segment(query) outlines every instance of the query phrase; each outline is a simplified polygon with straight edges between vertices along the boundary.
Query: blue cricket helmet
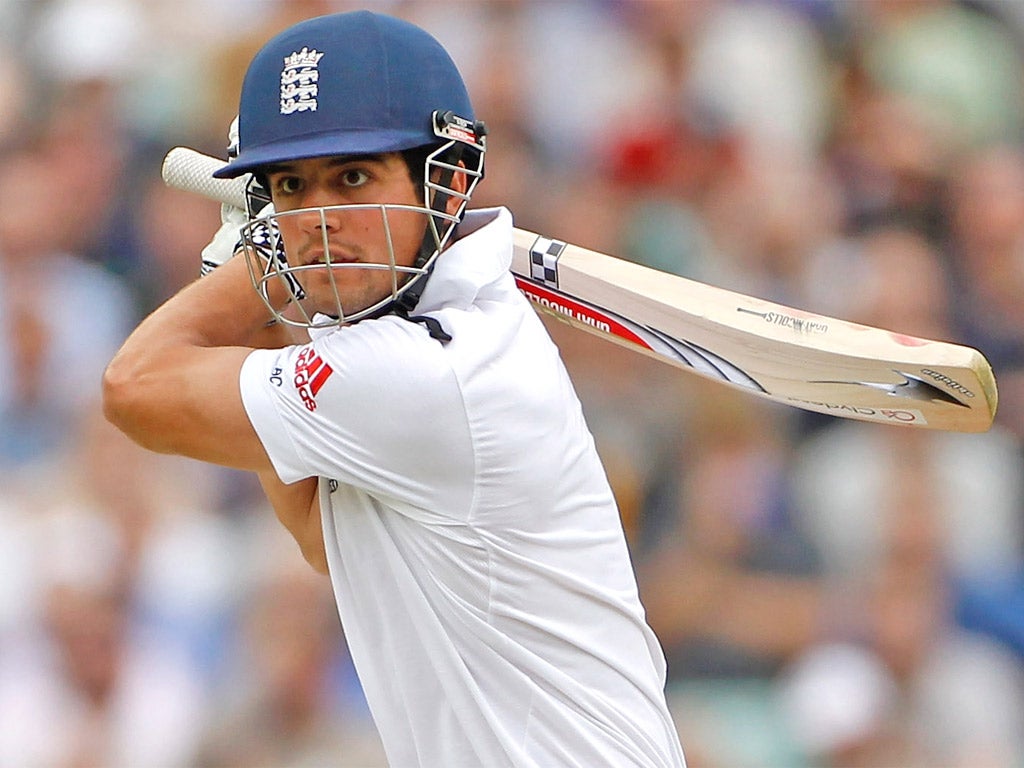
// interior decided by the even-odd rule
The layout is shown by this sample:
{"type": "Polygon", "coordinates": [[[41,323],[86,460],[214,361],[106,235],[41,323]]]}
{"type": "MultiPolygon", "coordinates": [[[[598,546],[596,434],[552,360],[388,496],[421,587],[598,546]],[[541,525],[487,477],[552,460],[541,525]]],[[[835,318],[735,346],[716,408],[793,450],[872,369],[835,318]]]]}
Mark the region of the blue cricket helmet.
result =
{"type": "Polygon", "coordinates": [[[239,139],[237,155],[213,175],[219,178],[234,178],[266,165],[321,156],[393,152],[438,143],[433,118],[435,112],[450,112],[472,124],[475,118],[467,91],[457,67],[441,44],[423,29],[402,20],[367,10],[316,17],[299,23],[272,38],[254,57],[243,80],[239,111],[239,139]]]}

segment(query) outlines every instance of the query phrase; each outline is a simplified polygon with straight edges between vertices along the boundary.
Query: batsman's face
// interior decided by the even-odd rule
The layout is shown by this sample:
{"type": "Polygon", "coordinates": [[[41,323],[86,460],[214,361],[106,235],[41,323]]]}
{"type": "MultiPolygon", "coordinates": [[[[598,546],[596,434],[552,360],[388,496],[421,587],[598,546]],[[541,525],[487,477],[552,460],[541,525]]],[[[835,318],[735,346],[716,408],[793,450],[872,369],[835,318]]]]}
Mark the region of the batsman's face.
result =
{"type": "Polygon", "coordinates": [[[305,309],[337,316],[339,302],[345,316],[366,308],[390,295],[394,288],[408,280],[409,274],[391,270],[392,257],[397,267],[411,267],[416,259],[428,222],[425,212],[387,208],[386,218],[378,206],[361,209],[334,208],[330,206],[387,204],[423,207],[422,188],[412,182],[406,163],[398,153],[376,155],[340,156],[300,160],[268,169],[267,179],[277,214],[297,211],[277,218],[290,266],[333,264],[338,266],[304,270],[297,274],[307,296],[305,309]]]}

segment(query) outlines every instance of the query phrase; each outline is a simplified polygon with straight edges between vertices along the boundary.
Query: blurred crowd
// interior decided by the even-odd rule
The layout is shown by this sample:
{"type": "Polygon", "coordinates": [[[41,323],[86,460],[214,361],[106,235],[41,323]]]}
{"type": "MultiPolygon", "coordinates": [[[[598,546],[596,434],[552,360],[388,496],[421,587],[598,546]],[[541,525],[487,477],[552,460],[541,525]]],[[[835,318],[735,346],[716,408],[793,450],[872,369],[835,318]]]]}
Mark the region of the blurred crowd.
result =
{"type": "Polygon", "coordinates": [[[219,225],[218,204],[163,186],[158,169],[167,149],[184,144],[222,157],[246,62],[268,36],[304,17],[365,6],[405,17],[435,33],[460,64],[489,135],[488,170],[473,205],[507,205],[519,226],[726,288],[904,333],[971,344],[990,357],[1001,389],[996,427],[986,434],[949,434],[846,421],[781,406],[690,376],[551,321],[620,502],[645,605],[669,659],[669,695],[691,768],[1024,767],[1024,5],[1011,0],[228,0],[0,0],[0,598],[0,768],[287,766],[382,766],[383,761],[325,580],[308,570],[248,475],[138,450],[104,421],[97,405],[101,370],[137,321],[198,274],[199,252],[219,225]]]}

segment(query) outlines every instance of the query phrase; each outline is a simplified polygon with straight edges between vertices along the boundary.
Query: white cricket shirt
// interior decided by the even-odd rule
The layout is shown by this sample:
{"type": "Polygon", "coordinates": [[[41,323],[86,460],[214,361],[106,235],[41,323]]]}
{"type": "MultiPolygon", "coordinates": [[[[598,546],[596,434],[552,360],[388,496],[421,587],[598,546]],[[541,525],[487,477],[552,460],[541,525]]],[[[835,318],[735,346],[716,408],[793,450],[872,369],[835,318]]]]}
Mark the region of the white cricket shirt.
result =
{"type": "Polygon", "coordinates": [[[442,345],[420,324],[389,316],[322,333],[306,346],[252,352],[239,377],[245,409],[283,482],[318,476],[329,573],[351,653],[390,763],[397,768],[497,768],[501,766],[682,767],[683,755],[663,694],[666,667],[660,646],[645,621],[616,504],[567,373],[542,324],[510,276],[512,216],[504,209],[469,212],[456,242],[440,256],[416,311],[437,318],[454,340],[442,345]]]}

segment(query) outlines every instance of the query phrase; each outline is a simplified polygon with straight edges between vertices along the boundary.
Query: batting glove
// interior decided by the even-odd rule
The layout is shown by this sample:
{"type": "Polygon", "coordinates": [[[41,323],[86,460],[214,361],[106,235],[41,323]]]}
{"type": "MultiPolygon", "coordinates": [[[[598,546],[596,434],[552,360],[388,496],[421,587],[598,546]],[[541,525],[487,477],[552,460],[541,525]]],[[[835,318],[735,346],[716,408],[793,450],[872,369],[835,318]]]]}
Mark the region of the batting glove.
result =
{"type": "MultiPolygon", "coordinates": [[[[222,224],[208,245],[204,247],[201,253],[200,276],[205,276],[234,256],[240,246],[240,230],[249,220],[246,210],[227,204],[221,204],[221,220],[222,224]]],[[[232,120],[228,130],[228,156],[235,156],[238,151],[238,116],[232,120]]]]}
{"type": "Polygon", "coordinates": [[[200,276],[205,276],[224,263],[233,256],[241,246],[240,237],[241,227],[248,223],[248,216],[246,211],[223,203],[221,209],[221,218],[222,224],[210,242],[202,249],[201,258],[200,276]]]}

